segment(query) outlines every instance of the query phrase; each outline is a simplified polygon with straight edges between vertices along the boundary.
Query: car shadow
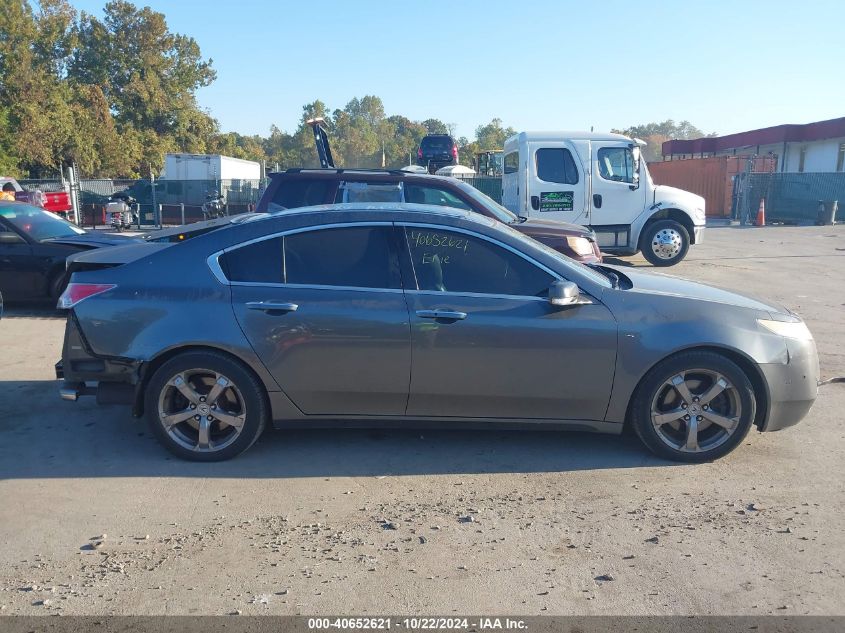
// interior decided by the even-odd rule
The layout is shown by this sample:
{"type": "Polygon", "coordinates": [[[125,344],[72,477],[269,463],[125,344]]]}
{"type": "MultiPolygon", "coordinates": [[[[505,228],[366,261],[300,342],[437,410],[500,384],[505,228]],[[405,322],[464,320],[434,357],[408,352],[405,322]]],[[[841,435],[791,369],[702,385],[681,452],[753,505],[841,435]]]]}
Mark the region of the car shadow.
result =
{"type": "Polygon", "coordinates": [[[66,318],[67,311],[56,309],[54,301],[49,301],[39,300],[28,302],[4,302],[3,309],[0,318],[5,319],[15,318],[58,319],[62,319],[66,318]]]}
{"type": "Polygon", "coordinates": [[[183,461],[167,453],[154,439],[145,422],[132,418],[127,406],[97,406],[91,397],[68,403],[59,399],[56,381],[0,381],[0,479],[123,477],[224,477],[285,478],[346,476],[352,477],[445,474],[554,472],[678,465],[652,456],[632,437],[558,431],[446,430],[426,430],[400,427],[385,429],[319,429],[267,431],[250,450],[231,461],[207,464],[183,461]]]}

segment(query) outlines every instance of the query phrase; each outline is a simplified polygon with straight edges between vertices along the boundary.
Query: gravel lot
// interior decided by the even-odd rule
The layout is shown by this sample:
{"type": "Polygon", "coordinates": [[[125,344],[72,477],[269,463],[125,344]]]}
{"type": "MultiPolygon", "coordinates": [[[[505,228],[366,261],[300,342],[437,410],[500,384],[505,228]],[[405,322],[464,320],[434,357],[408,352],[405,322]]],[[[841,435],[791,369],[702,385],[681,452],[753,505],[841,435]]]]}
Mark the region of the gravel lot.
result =
{"type": "MultiPolygon", "coordinates": [[[[0,613],[6,614],[516,614],[845,614],[845,384],[825,384],[810,415],[798,426],[776,434],[750,434],[746,444],[720,462],[695,466],[664,462],[645,453],[634,438],[556,432],[306,431],[267,433],[248,453],[229,463],[202,465],[172,460],[125,408],[61,402],[53,376],[65,326],[61,317],[46,307],[8,307],[0,327],[0,613]]],[[[845,374],[845,227],[708,228],[705,242],[671,273],[779,300],[806,318],[819,346],[823,379],[845,374]]]]}

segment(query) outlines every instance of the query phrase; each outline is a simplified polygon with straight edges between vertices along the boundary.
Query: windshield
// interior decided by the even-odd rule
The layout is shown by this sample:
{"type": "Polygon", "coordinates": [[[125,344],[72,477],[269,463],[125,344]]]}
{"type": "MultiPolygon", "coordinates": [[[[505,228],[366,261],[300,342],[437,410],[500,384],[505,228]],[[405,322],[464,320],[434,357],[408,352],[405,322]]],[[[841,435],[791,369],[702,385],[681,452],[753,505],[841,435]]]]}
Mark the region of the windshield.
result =
{"type": "Polygon", "coordinates": [[[459,182],[458,185],[462,191],[480,203],[492,213],[498,221],[508,224],[518,222],[519,218],[510,211],[474,187],[464,182],[459,182]]]}
{"type": "Polygon", "coordinates": [[[85,231],[62,219],[52,213],[41,208],[25,204],[15,204],[0,207],[0,216],[20,231],[37,241],[75,236],[85,234],[85,231]]]}

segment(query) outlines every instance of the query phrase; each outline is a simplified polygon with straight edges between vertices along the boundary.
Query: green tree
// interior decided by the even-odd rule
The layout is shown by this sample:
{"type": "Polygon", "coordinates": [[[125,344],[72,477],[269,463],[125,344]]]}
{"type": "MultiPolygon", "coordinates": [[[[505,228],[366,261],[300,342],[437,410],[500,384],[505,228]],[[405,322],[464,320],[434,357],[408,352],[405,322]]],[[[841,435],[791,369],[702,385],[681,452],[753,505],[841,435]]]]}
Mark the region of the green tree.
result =
{"type": "MultiPolygon", "coordinates": [[[[151,149],[169,148],[181,151],[203,152],[210,138],[218,132],[216,121],[196,105],[195,93],[200,88],[208,85],[217,77],[210,60],[204,60],[194,38],[170,32],[164,15],[146,7],[140,9],[126,0],[114,0],[106,4],[102,21],[90,14],[82,13],[76,30],[77,46],[68,64],[68,79],[76,85],[98,85],[115,117],[119,130],[131,136],[135,130],[144,138],[153,141],[151,149]]],[[[145,149],[142,156],[135,156],[139,163],[151,162],[158,170],[164,157],[152,155],[145,149]]]]}
{"type": "Polygon", "coordinates": [[[449,129],[447,125],[440,120],[435,118],[431,118],[426,120],[421,123],[426,129],[428,134],[450,134],[449,129]]]}
{"type": "Polygon", "coordinates": [[[646,142],[646,146],[643,150],[643,156],[649,162],[662,160],[662,143],[671,139],[691,139],[715,135],[711,134],[707,135],[698,128],[685,120],[678,123],[671,119],[661,122],[655,122],[634,126],[621,130],[611,130],[615,133],[620,133],[633,138],[638,138],[646,142]]]}

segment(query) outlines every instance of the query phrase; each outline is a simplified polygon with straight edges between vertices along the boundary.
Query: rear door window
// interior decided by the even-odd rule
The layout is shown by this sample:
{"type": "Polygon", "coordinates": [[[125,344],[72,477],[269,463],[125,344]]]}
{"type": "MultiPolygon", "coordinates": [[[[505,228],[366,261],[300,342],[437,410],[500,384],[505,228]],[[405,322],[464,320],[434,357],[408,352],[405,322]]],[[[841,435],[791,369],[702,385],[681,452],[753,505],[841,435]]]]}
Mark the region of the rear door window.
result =
{"type": "Polygon", "coordinates": [[[271,238],[242,246],[227,252],[221,257],[221,266],[229,281],[264,284],[287,284],[393,289],[402,288],[398,260],[393,241],[393,227],[384,225],[374,226],[355,226],[318,229],[271,238]]]}
{"type": "Polygon", "coordinates": [[[332,193],[337,185],[336,181],[321,179],[316,180],[304,179],[292,179],[281,181],[274,195],[273,199],[268,206],[268,211],[273,211],[325,204],[332,199],[332,193]]]}
{"type": "Polygon", "coordinates": [[[448,137],[424,137],[421,143],[422,150],[445,152],[451,151],[454,141],[448,137]]]}
{"type": "Polygon", "coordinates": [[[286,235],[284,239],[284,266],[286,283],[293,284],[372,288],[401,288],[398,260],[392,245],[393,226],[354,226],[322,229],[286,235]]]}
{"type": "Polygon", "coordinates": [[[471,211],[473,211],[472,207],[455,194],[444,189],[433,187],[420,186],[406,183],[404,189],[404,201],[408,203],[414,203],[450,207],[471,211]]]}
{"type": "Polygon", "coordinates": [[[335,199],[335,203],[349,203],[362,202],[369,203],[392,202],[401,202],[402,194],[402,183],[364,182],[342,182],[339,187],[335,199]]]}
{"type": "Polygon", "coordinates": [[[570,151],[565,148],[539,148],[535,155],[537,175],[538,179],[548,182],[573,185],[579,183],[578,171],[570,151]]]}

